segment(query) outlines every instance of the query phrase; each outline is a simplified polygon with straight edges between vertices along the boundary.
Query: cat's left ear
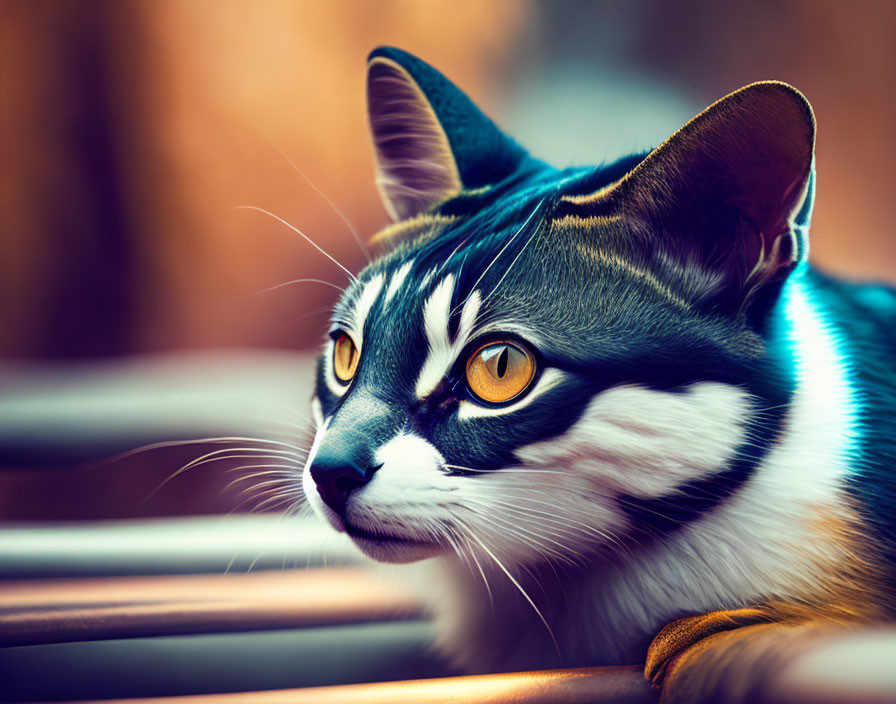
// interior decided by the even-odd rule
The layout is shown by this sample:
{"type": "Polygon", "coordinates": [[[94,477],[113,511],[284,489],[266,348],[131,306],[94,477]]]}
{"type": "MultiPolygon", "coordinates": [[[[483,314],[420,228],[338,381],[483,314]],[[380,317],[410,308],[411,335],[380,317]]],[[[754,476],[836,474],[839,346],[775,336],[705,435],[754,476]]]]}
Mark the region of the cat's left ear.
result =
{"type": "Polygon", "coordinates": [[[646,250],[646,255],[677,263],[680,270],[697,268],[716,284],[706,291],[704,303],[714,310],[740,311],[763,290],[771,301],[785,278],[806,255],[814,188],[814,156],[815,122],[811,106],[798,90],[782,82],[753,83],[731,94],[706,109],[646,157],[631,173],[604,191],[584,196],[566,196],[569,205],[589,215],[621,215],[634,234],[635,246],[646,250]]]}
{"type": "Polygon", "coordinates": [[[466,190],[476,189],[497,183],[515,172],[527,157],[526,151],[508,137],[461,91],[438,71],[414,56],[396,48],[382,47],[371,52],[368,60],[367,91],[368,114],[376,161],[376,181],[386,210],[394,222],[428,210],[466,190]]]}

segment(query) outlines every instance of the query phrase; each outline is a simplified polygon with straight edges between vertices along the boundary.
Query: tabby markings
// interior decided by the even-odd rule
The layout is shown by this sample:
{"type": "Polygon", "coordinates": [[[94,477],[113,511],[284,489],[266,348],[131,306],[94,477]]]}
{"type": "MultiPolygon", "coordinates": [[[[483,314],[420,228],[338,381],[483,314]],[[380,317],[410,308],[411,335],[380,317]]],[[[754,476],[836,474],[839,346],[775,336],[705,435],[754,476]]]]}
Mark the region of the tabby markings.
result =
{"type": "Polygon", "coordinates": [[[428,344],[427,355],[418,377],[415,389],[418,399],[424,398],[434,390],[450,368],[459,353],[469,338],[480,308],[481,296],[478,290],[473,291],[463,303],[457,334],[453,342],[450,338],[448,326],[455,281],[453,274],[448,274],[438,285],[424,304],[423,322],[428,344]]]}
{"type": "Polygon", "coordinates": [[[393,274],[385,294],[384,302],[387,303],[395,296],[404,283],[409,273],[413,263],[413,259],[404,264],[393,274]]]}
{"type": "Polygon", "coordinates": [[[354,316],[354,325],[355,341],[360,351],[363,341],[363,332],[366,319],[382,288],[384,281],[384,274],[377,274],[366,283],[359,297],[354,316]]]}
{"type": "MultiPolygon", "coordinates": [[[[364,327],[367,317],[382,289],[384,282],[384,274],[377,274],[368,281],[363,287],[357,301],[348,330],[357,346],[359,355],[363,347],[363,339],[364,327]]],[[[333,367],[333,349],[334,341],[330,340],[324,356],[325,372],[324,377],[328,389],[336,396],[343,396],[349,387],[336,379],[333,367]]]]}

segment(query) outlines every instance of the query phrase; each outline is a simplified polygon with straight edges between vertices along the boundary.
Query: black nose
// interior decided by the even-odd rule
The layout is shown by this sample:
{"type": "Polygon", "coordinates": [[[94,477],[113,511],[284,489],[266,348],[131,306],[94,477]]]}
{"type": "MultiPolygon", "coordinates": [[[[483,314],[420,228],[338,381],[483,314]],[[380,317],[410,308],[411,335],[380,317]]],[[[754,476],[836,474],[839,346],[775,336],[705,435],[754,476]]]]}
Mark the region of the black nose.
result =
{"type": "Polygon", "coordinates": [[[363,467],[361,463],[350,460],[344,456],[338,455],[318,455],[314,460],[310,469],[310,473],[325,504],[340,516],[344,515],[346,501],[351,491],[368,483],[380,465],[363,467]]]}

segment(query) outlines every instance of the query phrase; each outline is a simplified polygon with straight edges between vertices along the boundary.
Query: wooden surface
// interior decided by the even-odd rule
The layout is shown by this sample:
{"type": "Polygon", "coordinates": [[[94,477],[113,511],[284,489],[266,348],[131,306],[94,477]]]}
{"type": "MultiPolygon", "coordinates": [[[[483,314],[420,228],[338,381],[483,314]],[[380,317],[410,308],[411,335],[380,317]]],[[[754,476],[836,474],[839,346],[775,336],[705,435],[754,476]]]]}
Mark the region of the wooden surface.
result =
{"type": "Polygon", "coordinates": [[[614,667],[542,671],[367,684],[270,691],[111,701],[107,704],[409,704],[471,704],[512,702],[516,704],[642,704],[656,701],[656,696],[645,680],[640,667],[614,667]]]}
{"type": "Polygon", "coordinates": [[[0,645],[7,646],[131,637],[243,631],[320,626],[412,618],[420,616],[419,604],[408,594],[385,586],[361,568],[344,567],[247,574],[74,579],[46,581],[36,580],[0,582],[0,645]]]}

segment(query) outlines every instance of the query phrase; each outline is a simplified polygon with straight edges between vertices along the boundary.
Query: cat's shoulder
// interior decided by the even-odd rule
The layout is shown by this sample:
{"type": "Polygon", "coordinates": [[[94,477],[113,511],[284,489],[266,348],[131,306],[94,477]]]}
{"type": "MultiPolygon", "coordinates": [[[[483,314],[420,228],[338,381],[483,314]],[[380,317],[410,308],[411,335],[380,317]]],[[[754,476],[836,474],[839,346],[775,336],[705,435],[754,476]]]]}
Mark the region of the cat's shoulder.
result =
{"type": "Polygon", "coordinates": [[[829,319],[841,329],[844,336],[848,339],[854,336],[871,335],[896,346],[896,294],[896,287],[883,283],[857,282],[832,276],[812,268],[806,273],[805,280],[813,295],[827,312],[829,319]]]}

